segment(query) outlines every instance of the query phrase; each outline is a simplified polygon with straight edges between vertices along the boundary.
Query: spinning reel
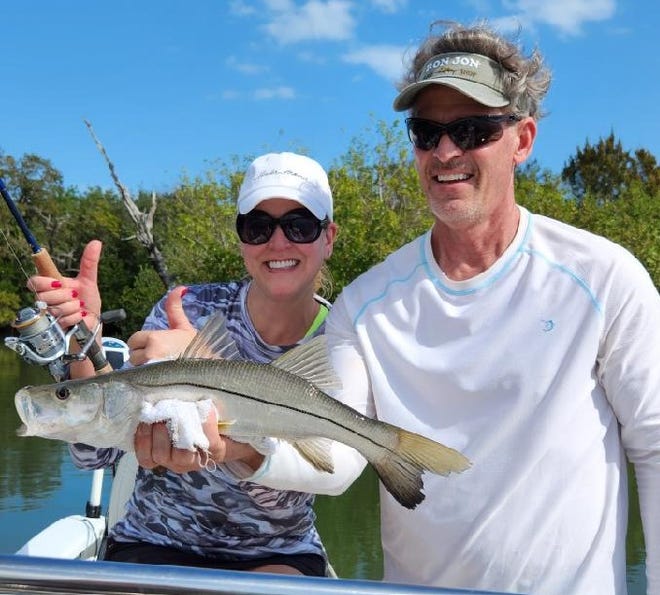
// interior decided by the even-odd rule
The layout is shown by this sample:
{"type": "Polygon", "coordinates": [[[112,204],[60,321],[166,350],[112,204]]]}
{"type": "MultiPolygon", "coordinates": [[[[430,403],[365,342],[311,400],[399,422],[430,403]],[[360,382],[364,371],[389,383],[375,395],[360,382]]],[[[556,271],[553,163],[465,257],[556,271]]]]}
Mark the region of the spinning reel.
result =
{"type": "MultiPolygon", "coordinates": [[[[18,336],[5,337],[5,345],[14,351],[28,363],[47,366],[52,377],[59,381],[66,376],[68,365],[73,361],[81,361],[86,358],[91,347],[95,342],[103,323],[116,322],[125,319],[126,315],[123,309],[109,311],[102,314],[96,327],[91,330],[82,330],[79,325],[75,325],[65,332],[53,315],[49,313],[44,302],[37,301],[34,306],[21,309],[12,325],[18,336]],[[76,339],[80,349],[76,353],[70,352],[71,337],[76,339]]],[[[128,349],[125,343],[112,338],[113,345],[107,345],[122,354],[122,364],[128,356],[128,349]]]]}

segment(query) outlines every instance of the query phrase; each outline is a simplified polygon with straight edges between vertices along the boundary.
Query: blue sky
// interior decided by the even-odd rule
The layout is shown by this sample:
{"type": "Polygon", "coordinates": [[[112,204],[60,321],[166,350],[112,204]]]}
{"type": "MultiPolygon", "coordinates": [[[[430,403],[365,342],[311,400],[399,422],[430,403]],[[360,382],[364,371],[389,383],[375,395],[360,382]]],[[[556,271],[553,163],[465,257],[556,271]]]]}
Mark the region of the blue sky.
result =
{"type": "Polygon", "coordinates": [[[540,165],[558,173],[577,147],[615,132],[627,151],[645,147],[660,159],[660,54],[656,46],[660,32],[660,11],[653,0],[188,0],[4,0],[0,6],[1,37],[0,84],[0,151],[17,158],[29,152],[49,159],[64,176],[64,184],[84,190],[90,186],[113,187],[108,170],[83,121],[88,119],[116,166],[118,175],[131,192],[171,189],[182,175],[202,175],[216,162],[277,150],[304,150],[328,168],[346,152],[353,138],[369,133],[377,121],[391,123],[403,117],[390,108],[403,64],[437,18],[471,22],[484,17],[506,33],[522,26],[521,40],[527,51],[538,45],[554,75],[534,154],[540,165]]]}

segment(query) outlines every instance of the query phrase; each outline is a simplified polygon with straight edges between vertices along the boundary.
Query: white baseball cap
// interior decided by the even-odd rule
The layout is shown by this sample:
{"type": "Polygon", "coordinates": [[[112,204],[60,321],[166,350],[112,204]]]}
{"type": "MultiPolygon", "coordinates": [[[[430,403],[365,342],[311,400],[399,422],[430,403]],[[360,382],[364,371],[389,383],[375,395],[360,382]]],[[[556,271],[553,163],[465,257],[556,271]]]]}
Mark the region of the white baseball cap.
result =
{"type": "Polygon", "coordinates": [[[333,199],[326,172],[318,162],[306,156],[289,152],[266,154],[256,158],[247,169],[237,200],[237,207],[239,214],[245,214],[252,210],[262,201],[274,198],[284,198],[296,201],[311,212],[320,220],[327,218],[333,220],[333,199]]]}

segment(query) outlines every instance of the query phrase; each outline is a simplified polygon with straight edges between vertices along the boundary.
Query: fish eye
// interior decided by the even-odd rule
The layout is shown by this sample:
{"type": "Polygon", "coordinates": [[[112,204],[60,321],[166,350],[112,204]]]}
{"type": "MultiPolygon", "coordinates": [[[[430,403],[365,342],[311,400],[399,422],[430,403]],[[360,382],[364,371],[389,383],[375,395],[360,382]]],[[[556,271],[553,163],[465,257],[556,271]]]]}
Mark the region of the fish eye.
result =
{"type": "Polygon", "coordinates": [[[68,399],[70,395],[70,390],[66,387],[60,387],[56,389],[55,394],[58,400],[66,400],[68,399]]]}

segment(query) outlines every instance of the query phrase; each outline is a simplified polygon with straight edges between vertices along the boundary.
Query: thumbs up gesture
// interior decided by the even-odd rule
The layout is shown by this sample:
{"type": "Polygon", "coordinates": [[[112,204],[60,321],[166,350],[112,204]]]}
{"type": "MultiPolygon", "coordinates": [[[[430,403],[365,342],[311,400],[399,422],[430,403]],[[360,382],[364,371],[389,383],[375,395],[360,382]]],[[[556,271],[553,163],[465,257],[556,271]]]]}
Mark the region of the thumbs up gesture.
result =
{"type": "Polygon", "coordinates": [[[181,354],[192,340],[197,332],[188,319],[183,309],[182,298],[186,291],[186,287],[180,286],[170,291],[165,302],[165,311],[168,318],[169,330],[139,331],[132,335],[127,341],[130,351],[130,363],[136,366],[152,360],[173,358],[181,354]]]}
{"type": "Polygon", "coordinates": [[[38,299],[46,303],[51,313],[58,318],[58,323],[62,328],[67,329],[78,323],[89,314],[93,314],[93,320],[86,319],[87,324],[91,329],[95,325],[101,312],[101,298],[97,283],[98,267],[101,256],[102,244],[99,240],[92,240],[86,246],[83,252],[77,277],[62,277],[56,278],[37,275],[30,277],[27,284],[28,289],[36,293],[38,299]]]}

